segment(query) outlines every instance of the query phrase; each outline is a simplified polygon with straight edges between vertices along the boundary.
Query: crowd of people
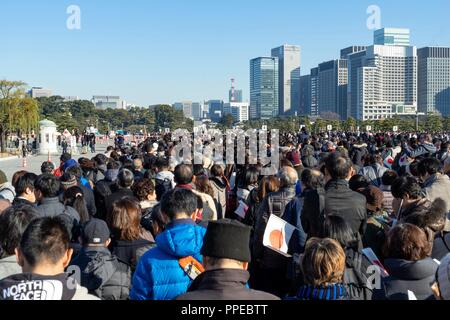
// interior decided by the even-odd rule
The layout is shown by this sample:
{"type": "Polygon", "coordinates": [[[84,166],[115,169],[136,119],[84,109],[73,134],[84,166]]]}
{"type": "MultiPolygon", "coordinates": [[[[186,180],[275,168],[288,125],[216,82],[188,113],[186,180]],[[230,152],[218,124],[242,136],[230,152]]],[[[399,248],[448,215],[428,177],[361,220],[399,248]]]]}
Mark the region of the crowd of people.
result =
{"type": "Polygon", "coordinates": [[[92,158],[73,159],[69,153],[62,153],[58,167],[49,162],[42,163],[40,174],[18,170],[9,182],[5,174],[0,172],[0,300],[97,300],[375,300],[450,300],[450,140],[448,134],[326,132],[311,134],[304,129],[297,133],[280,135],[280,161],[278,173],[270,176],[262,175],[263,164],[225,164],[205,156],[202,164],[180,162],[174,153],[178,142],[171,139],[170,134],[155,134],[137,146],[119,142],[92,158]],[[264,244],[265,233],[271,216],[276,216],[295,227],[285,255],[264,244]]]}

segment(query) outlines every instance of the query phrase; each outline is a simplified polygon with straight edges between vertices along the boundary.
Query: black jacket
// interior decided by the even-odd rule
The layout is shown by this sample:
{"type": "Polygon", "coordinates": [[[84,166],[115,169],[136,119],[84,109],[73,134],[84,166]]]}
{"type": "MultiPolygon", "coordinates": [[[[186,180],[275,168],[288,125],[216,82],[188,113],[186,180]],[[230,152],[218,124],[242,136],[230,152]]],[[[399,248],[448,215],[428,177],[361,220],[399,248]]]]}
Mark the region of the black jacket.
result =
{"type": "Polygon", "coordinates": [[[365,232],[367,218],[366,199],[363,195],[353,191],[348,187],[348,182],[345,180],[333,180],[328,182],[325,188],[326,192],[325,197],[325,214],[326,216],[330,215],[339,216],[346,220],[349,224],[353,232],[361,238],[365,232]]]}
{"type": "Polygon", "coordinates": [[[18,206],[22,206],[26,205],[29,206],[36,207],[36,204],[29,201],[23,198],[16,197],[13,202],[12,205],[16,207],[18,206]]]}
{"type": "Polygon", "coordinates": [[[443,232],[436,235],[433,243],[432,254],[432,258],[437,260],[440,261],[449,253],[450,253],[450,232],[443,231],[443,232]]]}
{"type": "Polygon", "coordinates": [[[113,240],[109,248],[113,254],[117,256],[120,260],[126,262],[131,268],[133,272],[137,265],[138,260],[142,254],[154,246],[154,242],[143,239],[132,241],[127,241],[113,240]],[[139,256],[138,252],[142,252],[139,256]]]}
{"type": "Polygon", "coordinates": [[[346,256],[346,265],[344,273],[344,283],[347,287],[348,292],[351,300],[372,300],[372,290],[369,285],[370,280],[369,278],[372,274],[369,268],[372,264],[362,253],[352,248],[348,248],[345,250],[346,256]]]}
{"type": "Polygon", "coordinates": [[[131,282],[131,272],[129,266],[110,253],[108,249],[103,247],[90,247],[88,248],[83,248],[79,254],[72,260],[71,265],[79,267],[81,272],[81,286],[86,287],[90,293],[104,300],[124,300],[128,299],[131,282]]]}
{"type": "Polygon", "coordinates": [[[408,290],[414,293],[418,300],[425,300],[434,299],[431,287],[435,280],[435,277],[438,266],[430,257],[416,262],[399,259],[387,259],[383,262],[385,267],[390,276],[382,279],[381,282],[381,289],[377,290],[374,290],[374,300],[408,300],[408,290]]]}
{"type": "Polygon", "coordinates": [[[303,206],[301,216],[301,221],[304,232],[308,235],[309,238],[314,237],[321,237],[322,227],[324,220],[325,196],[325,191],[322,187],[317,189],[310,189],[304,190],[302,194],[303,202],[303,206]]]}
{"type": "Polygon", "coordinates": [[[364,163],[363,162],[364,157],[369,154],[366,144],[357,145],[355,144],[352,149],[350,153],[350,157],[353,163],[358,166],[361,167],[362,167],[364,163]]]}
{"type": "Polygon", "coordinates": [[[279,298],[266,292],[251,290],[245,286],[249,279],[249,274],[246,270],[230,269],[219,269],[215,270],[207,271],[197,277],[189,288],[187,293],[178,297],[177,300],[244,300],[279,300],[279,298]]]}

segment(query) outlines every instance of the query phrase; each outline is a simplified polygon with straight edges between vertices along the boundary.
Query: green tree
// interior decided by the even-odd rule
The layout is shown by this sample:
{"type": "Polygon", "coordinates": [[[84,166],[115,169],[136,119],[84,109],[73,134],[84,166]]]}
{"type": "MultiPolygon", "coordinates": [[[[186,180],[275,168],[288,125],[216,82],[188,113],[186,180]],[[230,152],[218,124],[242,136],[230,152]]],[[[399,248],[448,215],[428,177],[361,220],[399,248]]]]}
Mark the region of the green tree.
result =
{"type": "Polygon", "coordinates": [[[222,129],[230,129],[232,128],[235,121],[234,117],[230,114],[225,114],[222,118],[219,124],[222,129]]]}
{"type": "Polygon", "coordinates": [[[6,144],[7,136],[13,132],[20,134],[29,134],[32,130],[36,128],[39,120],[39,107],[37,102],[25,93],[25,83],[21,81],[16,81],[0,80],[0,143],[2,152],[6,152],[6,144]]]}
{"type": "Polygon", "coordinates": [[[444,118],[443,121],[443,130],[448,131],[450,131],[450,116],[448,116],[444,118]]]}
{"type": "Polygon", "coordinates": [[[429,131],[434,132],[441,131],[443,128],[443,124],[442,117],[439,115],[435,115],[434,114],[427,116],[425,123],[425,129],[429,131]]]}
{"type": "Polygon", "coordinates": [[[356,130],[357,125],[357,121],[352,117],[349,117],[348,119],[343,122],[343,129],[346,130],[351,131],[356,130]]]}

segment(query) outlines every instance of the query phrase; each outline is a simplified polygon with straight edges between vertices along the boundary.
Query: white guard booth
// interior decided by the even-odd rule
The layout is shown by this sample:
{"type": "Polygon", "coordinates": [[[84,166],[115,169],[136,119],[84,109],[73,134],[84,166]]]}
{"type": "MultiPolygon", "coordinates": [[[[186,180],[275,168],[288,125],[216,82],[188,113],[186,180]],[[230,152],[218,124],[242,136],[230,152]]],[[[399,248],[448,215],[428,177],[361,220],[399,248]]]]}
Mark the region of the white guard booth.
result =
{"type": "Polygon", "coordinates": [[[58,154],[57,141],[57,126],[54,122],[47,120],[43,120],[39,122],[40,127],[39,142],[39,152],[41,155],[45,155],[49,154],[56,155],[58,154]]]}

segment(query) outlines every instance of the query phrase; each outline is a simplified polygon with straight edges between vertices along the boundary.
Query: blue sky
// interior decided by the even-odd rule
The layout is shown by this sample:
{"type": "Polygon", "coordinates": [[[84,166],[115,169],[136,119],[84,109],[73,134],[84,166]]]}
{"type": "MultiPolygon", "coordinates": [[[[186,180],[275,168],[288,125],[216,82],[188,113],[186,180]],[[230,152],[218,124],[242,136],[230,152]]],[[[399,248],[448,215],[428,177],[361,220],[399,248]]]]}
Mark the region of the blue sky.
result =
{"type": "Polygon", "coordinates": [[[145,105],[160,103],[170,103],[181,100],[227,99],[230,78],[236,78],[236,86],[244,90],[244,98],[248,100],[249,74],[249,59],[270,54],[270,49],[285,43],[301,45],[302,49],[302,75],[309,73],[309,69],[324,61],[339,57],[339,49],[352,45],[368,45],[372,43],[372,31],[366,28],[367,6],[374,4],[381,8],[381,24],[385,27],[407,27],[411,29],[412,43],[417,46],[434,45],[450,46],[449,0],[414,1],[408,0],[317,0],[313,1],[297,0],[230,0],[226,1],[200,0],[115,0],[2,0],[0,15],[1,40],[0,45],[0,78],[25,81],[31,86],[41,86],[52,88],[56,94],[90,98],[95,94],[119,95],[130,102],[145,105]],[[74,4],[81,8],[81,30],[66,29],[67,7],[74,4]]]}

